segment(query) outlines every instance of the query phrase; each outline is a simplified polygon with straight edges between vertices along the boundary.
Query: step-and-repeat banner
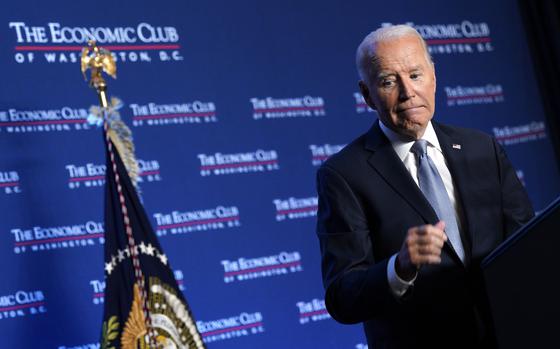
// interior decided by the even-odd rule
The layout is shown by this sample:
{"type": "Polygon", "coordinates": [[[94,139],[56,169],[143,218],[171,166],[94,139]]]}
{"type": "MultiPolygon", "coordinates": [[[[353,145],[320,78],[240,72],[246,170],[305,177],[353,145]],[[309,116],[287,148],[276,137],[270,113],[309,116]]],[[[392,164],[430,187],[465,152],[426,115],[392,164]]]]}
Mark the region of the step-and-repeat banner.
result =
{"type": "Polygon", "coordinates": [[[200,332],[209,348],[367,348],[361,327],[336,324],[325,310],[320,273],[319,252],[314,230],[317,205],[314,174],[322,161],[369,128],[376,116],[358,94],[354,50],[368,32],[387,23],[411,23],[427,40],[437,68],[437,121],[480,129],[496,137],[505,147],[537,210],[543,209],[560,191],[559,176],[518,10],[511,1],[376,1],[182,1],[178,0],[76,1],[43,1],[21,0],[0,4],[0,213],[0,328],[2,348],[98,348],[104,296],[103,253],[104,151],[100,127],[88,121],[91,106],[98,104],[95,92],[88,88],[79,70],[80,50],[91,36],[114,53],[118,66],[118,79],[109,81],[109,95],[120,97],[119,113],[132,130],[140,163],[142,200],[183,292],[192,306],[200,332]]]}

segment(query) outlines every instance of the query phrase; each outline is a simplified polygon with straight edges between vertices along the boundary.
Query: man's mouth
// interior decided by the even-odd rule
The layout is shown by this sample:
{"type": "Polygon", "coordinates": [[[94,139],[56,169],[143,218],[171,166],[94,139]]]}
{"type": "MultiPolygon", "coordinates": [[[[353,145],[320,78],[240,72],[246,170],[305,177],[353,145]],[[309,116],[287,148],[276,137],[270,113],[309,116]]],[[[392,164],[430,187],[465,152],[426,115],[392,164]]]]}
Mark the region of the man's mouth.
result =
{"type": "Polygon", "coordinates": [[[422,106],[413,106],[409,107],[401,108],[397,109],[397,113],[400,113],[408,111],[414,111],[414,110],[422,108],[422,106]]]}

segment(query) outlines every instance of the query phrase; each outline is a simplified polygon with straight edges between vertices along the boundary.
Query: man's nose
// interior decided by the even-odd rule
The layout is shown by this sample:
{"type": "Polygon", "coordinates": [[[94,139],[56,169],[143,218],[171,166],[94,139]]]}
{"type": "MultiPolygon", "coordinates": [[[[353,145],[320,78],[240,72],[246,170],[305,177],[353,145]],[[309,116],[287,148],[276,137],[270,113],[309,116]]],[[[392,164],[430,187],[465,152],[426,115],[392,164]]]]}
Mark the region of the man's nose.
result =
{"type": "Polygon", "coordinates": [[[400,79],[399,90],[399,99],[402,100],[407,100],[414,97],[415,96],[415,92],[414,87],[411,81],[407,79],[402,79],[401,81],[400,79]]]}

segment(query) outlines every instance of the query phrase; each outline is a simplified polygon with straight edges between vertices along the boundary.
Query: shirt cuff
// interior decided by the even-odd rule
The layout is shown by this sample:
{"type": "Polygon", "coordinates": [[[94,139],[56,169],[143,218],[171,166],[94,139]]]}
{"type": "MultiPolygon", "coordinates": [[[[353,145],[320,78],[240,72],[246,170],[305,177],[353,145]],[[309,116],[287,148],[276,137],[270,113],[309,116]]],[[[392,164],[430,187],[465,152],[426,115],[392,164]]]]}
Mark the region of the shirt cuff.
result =
{"type": "Polygon", "coordinates": [[[409,281],[404,280],[399,277],[396,272],[396,260],[397,254],[394,254],[389,260],[387,266],[387,275],[388,281],[391,291],[394,296],[398,298],[402,297],[411,286],[413,286],[415,280],[416,280],[417,274],[415,274],[413,279],[409,281]]]}

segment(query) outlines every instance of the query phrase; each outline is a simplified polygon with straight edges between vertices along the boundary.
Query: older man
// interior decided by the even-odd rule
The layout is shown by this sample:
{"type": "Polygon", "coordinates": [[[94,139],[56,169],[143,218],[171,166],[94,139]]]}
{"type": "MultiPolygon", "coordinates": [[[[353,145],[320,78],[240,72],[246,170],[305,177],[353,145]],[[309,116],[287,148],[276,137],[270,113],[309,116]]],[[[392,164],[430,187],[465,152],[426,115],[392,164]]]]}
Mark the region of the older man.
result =
{"type": "Polygon", "coordinates": [[[369,345],[374,348],[490,348],[494,346],[491,317],[486,302],[479,265],[481,260],[510,234],[533,217],[533,210],[527,196],[502,148],[490,137],[477,131],[447,126],[434,122],[436,79],[434,66],[423,38],[411,27],[403,25],[381,28],[367,35],[357,50],[357,64],[361,79],[359,86],[367,104],[377,111],[378,118],[371,129],[328,160],[318,171],[319,206],[317,232],[320,242],[327,309],[334,318],[343,323],[363,322],[369,345]]]}

